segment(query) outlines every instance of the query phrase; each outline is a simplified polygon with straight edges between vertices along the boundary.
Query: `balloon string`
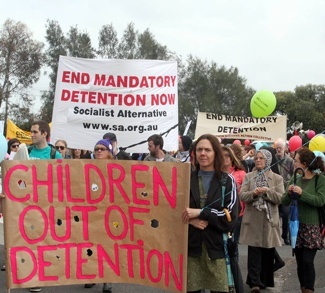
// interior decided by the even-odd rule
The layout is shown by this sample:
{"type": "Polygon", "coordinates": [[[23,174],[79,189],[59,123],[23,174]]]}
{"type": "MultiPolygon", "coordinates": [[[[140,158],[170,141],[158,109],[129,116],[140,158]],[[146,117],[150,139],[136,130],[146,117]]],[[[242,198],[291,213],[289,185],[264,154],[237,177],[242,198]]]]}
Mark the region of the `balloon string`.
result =
{"type": "MultiPolygon", "coordinates": [[[[325,134],[325,130],[322,131],[322,132],[316,135],[312,138],[303,144],[301,145],[303,146],[301,146],[294,151],[295,155],[302,147],[304,147],[310,143],[314,138],[320,135],[325,134]]],[[[325,136],[324,138],[324,144],[325,142],[325,136]]],[[[299,135],[295,135],[297,136],[301,137],[299,135]]],[[[293,135],[292,137],[294,137],[293,135]]],[[[290,139],[289,140],[290,142],[290,139]]]]}
{"type": "MultiPolygon", "coordinates": [[[[267,168],[259,172],[259,173],[263,173],[267,171],[273,167],[274,166],[278,164],[278,162],[276,162],[272,165],[271,165],[267,168]]],[[[218,199],[212,202],[204,208],[212,209],[209,207],[218,201],[218,200],[218,199]]],[[[315,155],[315,158],[313,160],[306,169],[307,170],[316,159],[317,157],[316,153],[315,155]]],[[[256,179],[256,177],[260,174],[256,174],[258,175],[252,178],[248,181],[245,183],[247,184],[252,180],[256,179]]],[[[237,187],[236,186],[237,191],[239,189],[242,189],[240,188],[246,184],[244,183],[237,187]]],[[[224,195],[226,196],[232,193],[232,191],[229,191],[229,192],[224,195]]],[[[308,141],[303,145],[304,146],[309,143],[312,139],[308,141]]],[[[273,187],[275,188],[281,185],[280,184],[275,186],[273,187]]],[[[325,130],[320,133],[321,134],[325,133],[325,130]]],[[[300,147],[295,153],[300,149],[303,147],[300,147]]],[[[293,176],[292,174],[291,179],[293,176]]],[[[301,178],[300,176],[299,178],[301,178]]]]}

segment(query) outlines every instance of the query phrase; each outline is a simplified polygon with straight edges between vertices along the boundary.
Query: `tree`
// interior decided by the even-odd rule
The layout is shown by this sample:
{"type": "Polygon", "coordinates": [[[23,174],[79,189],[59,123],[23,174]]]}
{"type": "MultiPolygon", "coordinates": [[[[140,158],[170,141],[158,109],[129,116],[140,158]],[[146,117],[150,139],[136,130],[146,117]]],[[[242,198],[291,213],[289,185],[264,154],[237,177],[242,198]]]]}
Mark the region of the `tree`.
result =
{"type": "Polygon", "coordinates": [[[129,23],[124,31],[122,39],[120,41],[112,24],[103,26],[99,33],[99,45],[98,54],[103,58],[135,59],[169,60],[175,57],[175,55],[167,49],[167,47],[160,44],[156,41],[154,36],[148,28],[142,33],[139,33],[134,27],[134,23],[129,23]]]}
{"type": "Polygon", "coordinates": [[[75,27],[71,27],[69,31],[65,42],[69,56],[85,58],[87,58],[91,59],[96,57],[95,52],[96,51],[92,48],[91,41],[89,34],[85,32],[79,32],[77,26],[75,27]]]}
{"type": "Polygon", "coordinates": [[[288,125],[289,127],[296,121],[302,122],[304,130],[311,129],[318,133],[319,133],[325,130],[325,85],[314,85],[308,84],[308,85],[296,87],[294,92],[280,92],[276,93],[277,101],[277,107],[282,114],[286,114],[288,117],[288,125]]]}
{"type": "Polygon", "coordinates": [[[52,121],[52,116],[54,97],[56,82],[58,66],[59,56],[62,55],[64,56],[67,55],[66,40],[62,30],[57,21],[53,21],[47,20],[46,30],[46,34],[45,38],[48,43],[48,47],[46,51],[46,64],[51,70],[50,75],[49,73],[50,81],[49,90],[42,93],[41,99],[43,103],[41,107],[41,116],[43,120],[48,121],[52,121]]]}
{"type": "Polygon", "coordinates": [[[146,29],[142,34],[139,34],[138,39],[138,54],[137,54],[139,59],[143,59],[162,60],[167,60],[169,59],[167,47],[165,46],[160,45],[155,39],[153,35],[149,30],[150,29],[146,29]]]}
{"type": "Polygon", "coordinates": [[[118,40],[117,33],[112,24],[108,25],[104,25],[101,29],[99,33],[99,45],[98,54],[103,58],[112,59],[117,58],[118,54],[118,49],[117,49],[119,41],[118,40]]]}
{"type": "Polygon", "coordinates": [[[13,95],[13,94],[28,88],[39,80],[41,67],[44,61],[44,57],[42,52],[43,44],[33,39],[31,33],[25,24],[8,19],[5,22],[0,32],[0,108],[5,98],[6,107],[5,114],[5,124],[8,112],[9,100],[13,95]]]}
{"type": "Polygon", "coordinates": [[[19,127],[22,129],[29,130],[31,127],[31,123],[33,120],[40,119],[40,117],[35,114],[31,112],[31,107],[32,109],[34,98],[29,95],[30,94],[26,92],[20,94],[20,97],[17,102],[11,104],[9,111],[9,116],[12,117],[12,121],[19,127]]]}
{"type": "Polygon", "coordinates": [[[124,32],[123,37],[118,47],[118,58],[121,59],[137,59],[137,39],[138,33],[134,28],[134,24],[130,22],[124,32]]]}
{"type": "MultiPolygon", "coordinates": [[[[249,106],[249,100],[253,94],[253,89],[246,87],[246,80],[240,76],[237,68],[231,66],[228,70],[225,66],[218,66],[216,62],[209,63],[198,58],[190,55],[185,65],[178,55],[168,50],[168,48],[157,42],[153,34],[147,29],[141,33],[136,30],[133,23],[129,23],[124,31],[120,41],[112,24],[104,25],[99,32],[99,43],[97,54],[103,58],[138,59],[169,60],[176,60],[178,64],[179,110],[179,126],[180,130],[184,130],[186,125],[189,120],[193,122],[190,130],[190,134],[194,135],[194,129],[198,111],[211,112],[222,114],[237,115],[250,115],[249,106]]],[[[46,39],[49,43],[49,59],[48,64],[52,70],[50,91],[43,94],[44,102],[42,109],[42,116],[51,117],[53,105],[58,60],[59,54],[64,55],[91,58],[95,58],[95,53],[91,46],[90,38],[84,33],[80,33],[76,27],[71,27],[66,38],[57,22],[48,21],[48,26],[46,39]],[[66,54],[59,53],[61,51],[66,54]]]]}
{"type": "Polygon", "coordinates": [[[41,108],[41,118],[47,121],[52,121],[52,116],[57,74],[59,59],[60,55],[67,56],[71,56],[85,58],[95,58],[95,51],[91,44],[91,40],[89,34],[85,32],[80,32],[77,27],[71,27],[66,37],[57,21],[47,20],[46,39],[48,43],[48,47],[46,51],[47,55],[47,65],[51,68],[50,79],[50,90],[43,92],[42,96],[43,104],[41,108]]]}
{"type": "Polygon", "coordinates": [[[191,55],[190,55],[187,61],[187,65],[181,70],[179,84],[179,125],[180,131],[184,129],[188,121],[192,120],[190,132],[193,136],[198,112],[209,112],[221,114],[236,115],[240,116],[249,115],[249,100],[254,91],[246,86],[246,80],[239,76],[238,69],[233,67],[227,70],[224,66],[218,67],[215,62],[209,63],[191,55]]]}

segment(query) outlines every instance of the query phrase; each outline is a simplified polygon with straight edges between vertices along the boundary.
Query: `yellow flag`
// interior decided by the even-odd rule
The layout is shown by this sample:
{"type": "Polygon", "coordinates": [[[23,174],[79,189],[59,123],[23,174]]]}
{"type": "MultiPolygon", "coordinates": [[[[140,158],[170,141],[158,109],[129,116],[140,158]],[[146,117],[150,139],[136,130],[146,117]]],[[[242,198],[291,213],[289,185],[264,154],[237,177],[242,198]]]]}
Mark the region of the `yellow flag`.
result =
{"type": "Polygon", "coordinates": [[[29,145],[32,143],[31,138],[31,133],[28,131],[26,131],[22,130],[18,127],[9,119],[7,121],[7,127],[6,136],[7,140],[14,138],[18,138],[21,143],[26,143],[24,144],[29,145]]]}

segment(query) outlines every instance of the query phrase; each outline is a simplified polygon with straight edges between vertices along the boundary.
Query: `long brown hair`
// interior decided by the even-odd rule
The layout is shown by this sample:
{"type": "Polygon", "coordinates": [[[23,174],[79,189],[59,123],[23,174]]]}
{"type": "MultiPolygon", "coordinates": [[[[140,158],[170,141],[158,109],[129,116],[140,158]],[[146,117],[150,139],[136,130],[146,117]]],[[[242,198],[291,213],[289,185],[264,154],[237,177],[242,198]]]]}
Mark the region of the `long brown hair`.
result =
{"type": "Polygon", "coordinates": [[[315,155],[314,152],[313,152],[306,147],[302,147],[302,148],[298,150],[296,154],[299,154],[299,159],[301,163],[306,165],[308,170],[313,171],[317,169],[318,169],[322,172],[324,172],[325,170],[323,169],[325,169],[323,161],[321,157],[315,155]]]}
{"type": "Polygon", "coordinates": [[[229,155],[232,163],[232,167],[233,166],[235,170],[244,170],[245,172],[245,169],[241,162],[230,147],[226,146],[222,146],[222,149],[227,152],[228,152],[229,155]]]}
{"type": "Polygon", "coordinates": [[[194,160],[196,168],[196,170],[199,170],[200,168],[199,164],[198,164],[196,155],[197,145],[200,141],[205,139],[209,141],[210,141],[211,144],[215,154],[214,162],[214,166],[215,174],[217,178],[221,178],[221,176],[224,171],[224,158],[222,154],[222,150],[221,145],[219,141],[214,135],[210,134],[203,134],[196,140],[194,148],[194,160]]]}

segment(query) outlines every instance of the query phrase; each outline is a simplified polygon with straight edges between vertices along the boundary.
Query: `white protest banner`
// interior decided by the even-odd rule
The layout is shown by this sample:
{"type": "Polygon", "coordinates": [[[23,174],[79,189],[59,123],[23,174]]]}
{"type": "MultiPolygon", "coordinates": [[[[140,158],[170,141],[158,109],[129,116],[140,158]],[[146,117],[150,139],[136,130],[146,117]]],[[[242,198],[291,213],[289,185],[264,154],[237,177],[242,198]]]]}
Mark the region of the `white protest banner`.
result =
{"type": "Polygon", "coordinates": [[[173,61],[143,60],[120,60],[88,59],[60,56],[53,112],[51,139],[51,144],[60,138],[67,141],[68,147],[73,148],[92,150],[96,142],[102,138],[105,133],[112,132],[116,134],[119,147],[128,147],[132,145],[137,145],[126,149],[127,152],[147,152],[147,138],[153,134],[162,134],[164,139],[164,150],[174,150],[178,148],[178,105],[177,82],[177,63],[173,61]]]}
{"type": "Polygon", "coordinates": [[[198,113],[195,137],[196,138],[203,134],[209,133],[221,138],[238,139],[245,139],[269,141],[274,141],[279,138],[286,139],[287,116],[270,116],[259,118],[224,115],[202,112],[198,113]]]}

